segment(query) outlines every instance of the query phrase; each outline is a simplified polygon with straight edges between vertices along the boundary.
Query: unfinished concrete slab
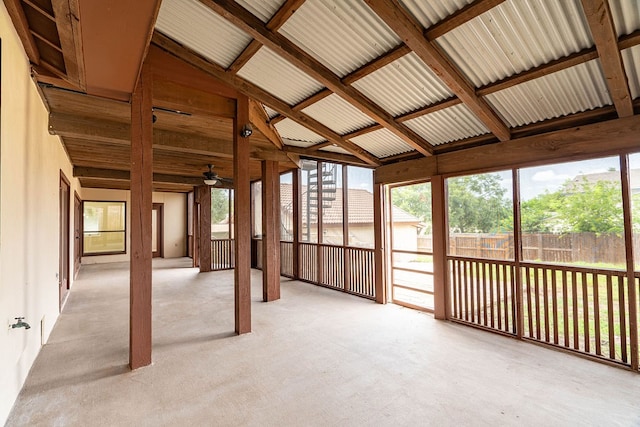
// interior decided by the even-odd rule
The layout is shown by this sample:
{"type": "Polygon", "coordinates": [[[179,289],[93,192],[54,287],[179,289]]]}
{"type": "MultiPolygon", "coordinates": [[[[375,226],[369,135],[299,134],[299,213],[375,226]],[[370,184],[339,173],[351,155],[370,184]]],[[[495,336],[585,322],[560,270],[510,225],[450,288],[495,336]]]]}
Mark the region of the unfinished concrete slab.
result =
{"type": "Polygon", "coordinates": [[[153,365],[133,372],[128,370],[128,264],[84,266],[50,338],[40,354],[8,420],[7,426],[234,425],[276,426],[299,425],[640,425],[640,377],[633,373],[508,338],[433,319],[430,315],[392,305],[383,305],[304,283],[282,279],[282,300],[263,304],[260,271],[252,272],[252,334],[234,336],[233,271],[201,273],[191,268],[189,259],[171,260],[155,259],[153,281],[153,365]]]}

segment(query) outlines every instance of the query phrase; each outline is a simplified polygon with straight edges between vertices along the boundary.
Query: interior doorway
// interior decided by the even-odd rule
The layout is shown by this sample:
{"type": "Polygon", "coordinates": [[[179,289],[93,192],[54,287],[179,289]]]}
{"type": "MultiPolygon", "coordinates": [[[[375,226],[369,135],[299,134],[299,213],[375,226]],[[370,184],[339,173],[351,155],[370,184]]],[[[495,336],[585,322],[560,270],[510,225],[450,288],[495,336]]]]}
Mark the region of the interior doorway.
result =
{"type": "Polygon", "coordinates": [[[152,257],[164,257],[163,248],[164,247],[163,236],[164,223],[163,218],[163,203],[153,203],[152,212],[152,257]]]}
{"type": "Polygon", "coordinates": [[[59,273],[58,277],[59,283],[59,305],[61,310],[67,296],[69,285],[69,259],[70,213],[70,183],[62,171],[60,171],[59,200],[60,221],[59,228],[59,273]]]}
{"type": "Polygon", "coordinates": [[[397,304],[433,313],[434,307],[434,282],[431,205],[431,182],[390,187],[389,201],[390,205],[389,214],[389,234],[391,241],[390,257],[391,301],[397,304]]]}

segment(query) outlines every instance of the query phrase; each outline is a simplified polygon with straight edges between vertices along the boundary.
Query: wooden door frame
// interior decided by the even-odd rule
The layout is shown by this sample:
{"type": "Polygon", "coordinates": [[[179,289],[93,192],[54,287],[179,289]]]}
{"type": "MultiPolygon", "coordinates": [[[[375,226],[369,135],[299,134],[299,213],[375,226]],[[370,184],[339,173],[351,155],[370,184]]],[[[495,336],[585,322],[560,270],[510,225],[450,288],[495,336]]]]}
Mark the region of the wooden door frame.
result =
{"type": "Polygon", "coordinates": [[[73,276],[75,280],[80,268],[82,255],[83,231],[83,207],[82,200],[76,191],[74,191],[74,258],[74,272],[73,276]],[[76,236],[75,224],[77,220],[78,226],[77,234],[76,236]],[[76,200],[78,203],[78,209],[76,209],[76,200]],[[76,253],[78,255],[76,258],[76,253]]]}
{"type": "Polygon", "coordinates": [[[70,213],[71,187],[70,182],[65,175],[60,169],[59,190],[59,271],[58,275],[59,297],[59,308],[62,309],[70,288],[70,270],[69,266],[70,262],[70,240],[69,236],[70,232],[70,213]],[[66,196],[66,200],[62,201],[62,192],[63,184],[67,187],[66,196]],[[65,277],[66,272],[66,285],[63,291],[63,281],[65,277]],[[66,212],[66,222],[63,217],[63,208],[66,212]]]}
{"type": "Polygon", "coordinates": [[[157,210],[158,214],[157,215],[156,231],[157,237],[157,251],[152,253],[154,257],[158,257],[163,258],[164,256],[164,203],[152,203],[152,210],[157,210]]]}

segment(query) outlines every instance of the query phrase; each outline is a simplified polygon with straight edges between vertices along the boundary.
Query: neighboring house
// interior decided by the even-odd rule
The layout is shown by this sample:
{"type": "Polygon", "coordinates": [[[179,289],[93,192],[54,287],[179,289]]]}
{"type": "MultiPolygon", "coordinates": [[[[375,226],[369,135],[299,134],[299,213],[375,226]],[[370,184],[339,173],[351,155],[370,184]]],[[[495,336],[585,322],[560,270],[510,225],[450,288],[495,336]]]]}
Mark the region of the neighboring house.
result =
{"type": "MultiPolygon", "coordinates": [[[[568,185],[568,187],[584,184],[582,183],[594,184],[600,181],[608,181],[619,182],[621,177],[621,171],[608,171],[604,172],[587,174],[581,174],[572,179],[568,185]]],[[[640,169],[631,169],[629,172],[631,190],[632,194],[640,194],[640,169]]]]}
{"type": "MultiPolygon", "coordinates": [[[[348,246],[374,248],[373,203],[373,194],[365,189],[349,189],[347,193],[348,205],[349,237],[348,246]]],[[[325,200],[322,209],[323,238],[322,243],[342,245],[343,225],[343,193],[341,188],[337,188],[330,198],[334,200],[325,200]]],[[[394,224],[393,231],[395,240],[403,243],[403,249],[417,250],[418,232],[421,227],[420,219],[399,208],[394,206],[392,213],[394,224]]],[[[317,207],[313,205],[314,199],[310,199],[311,207],[308,203],[306,185],[302,187],[301,213],[302,222],[301,237],[303,241],[317,242],[318,226],[317,207]]],[[[293,213],[293,207],[291,184],[281,184],[281,213],[282,235],[291,238],[293,231],[293,225],[292,221],[293,213]]]]}

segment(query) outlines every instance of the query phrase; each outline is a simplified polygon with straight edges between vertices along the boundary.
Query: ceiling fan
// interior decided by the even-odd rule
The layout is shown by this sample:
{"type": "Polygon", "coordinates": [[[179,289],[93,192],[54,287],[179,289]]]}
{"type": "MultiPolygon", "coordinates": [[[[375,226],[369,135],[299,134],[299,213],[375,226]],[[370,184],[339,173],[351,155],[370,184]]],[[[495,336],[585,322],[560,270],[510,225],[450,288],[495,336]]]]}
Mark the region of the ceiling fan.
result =
{"type": "Polygon", "coordinates": [[[215,172],[213,170],[213,165],[208,163],[208,171],[203,173],[204,179],[204,185],[214,186],[222,182],[227,182],[231,184],[232,180],[227,178],[221,177],[215,172]]]}

